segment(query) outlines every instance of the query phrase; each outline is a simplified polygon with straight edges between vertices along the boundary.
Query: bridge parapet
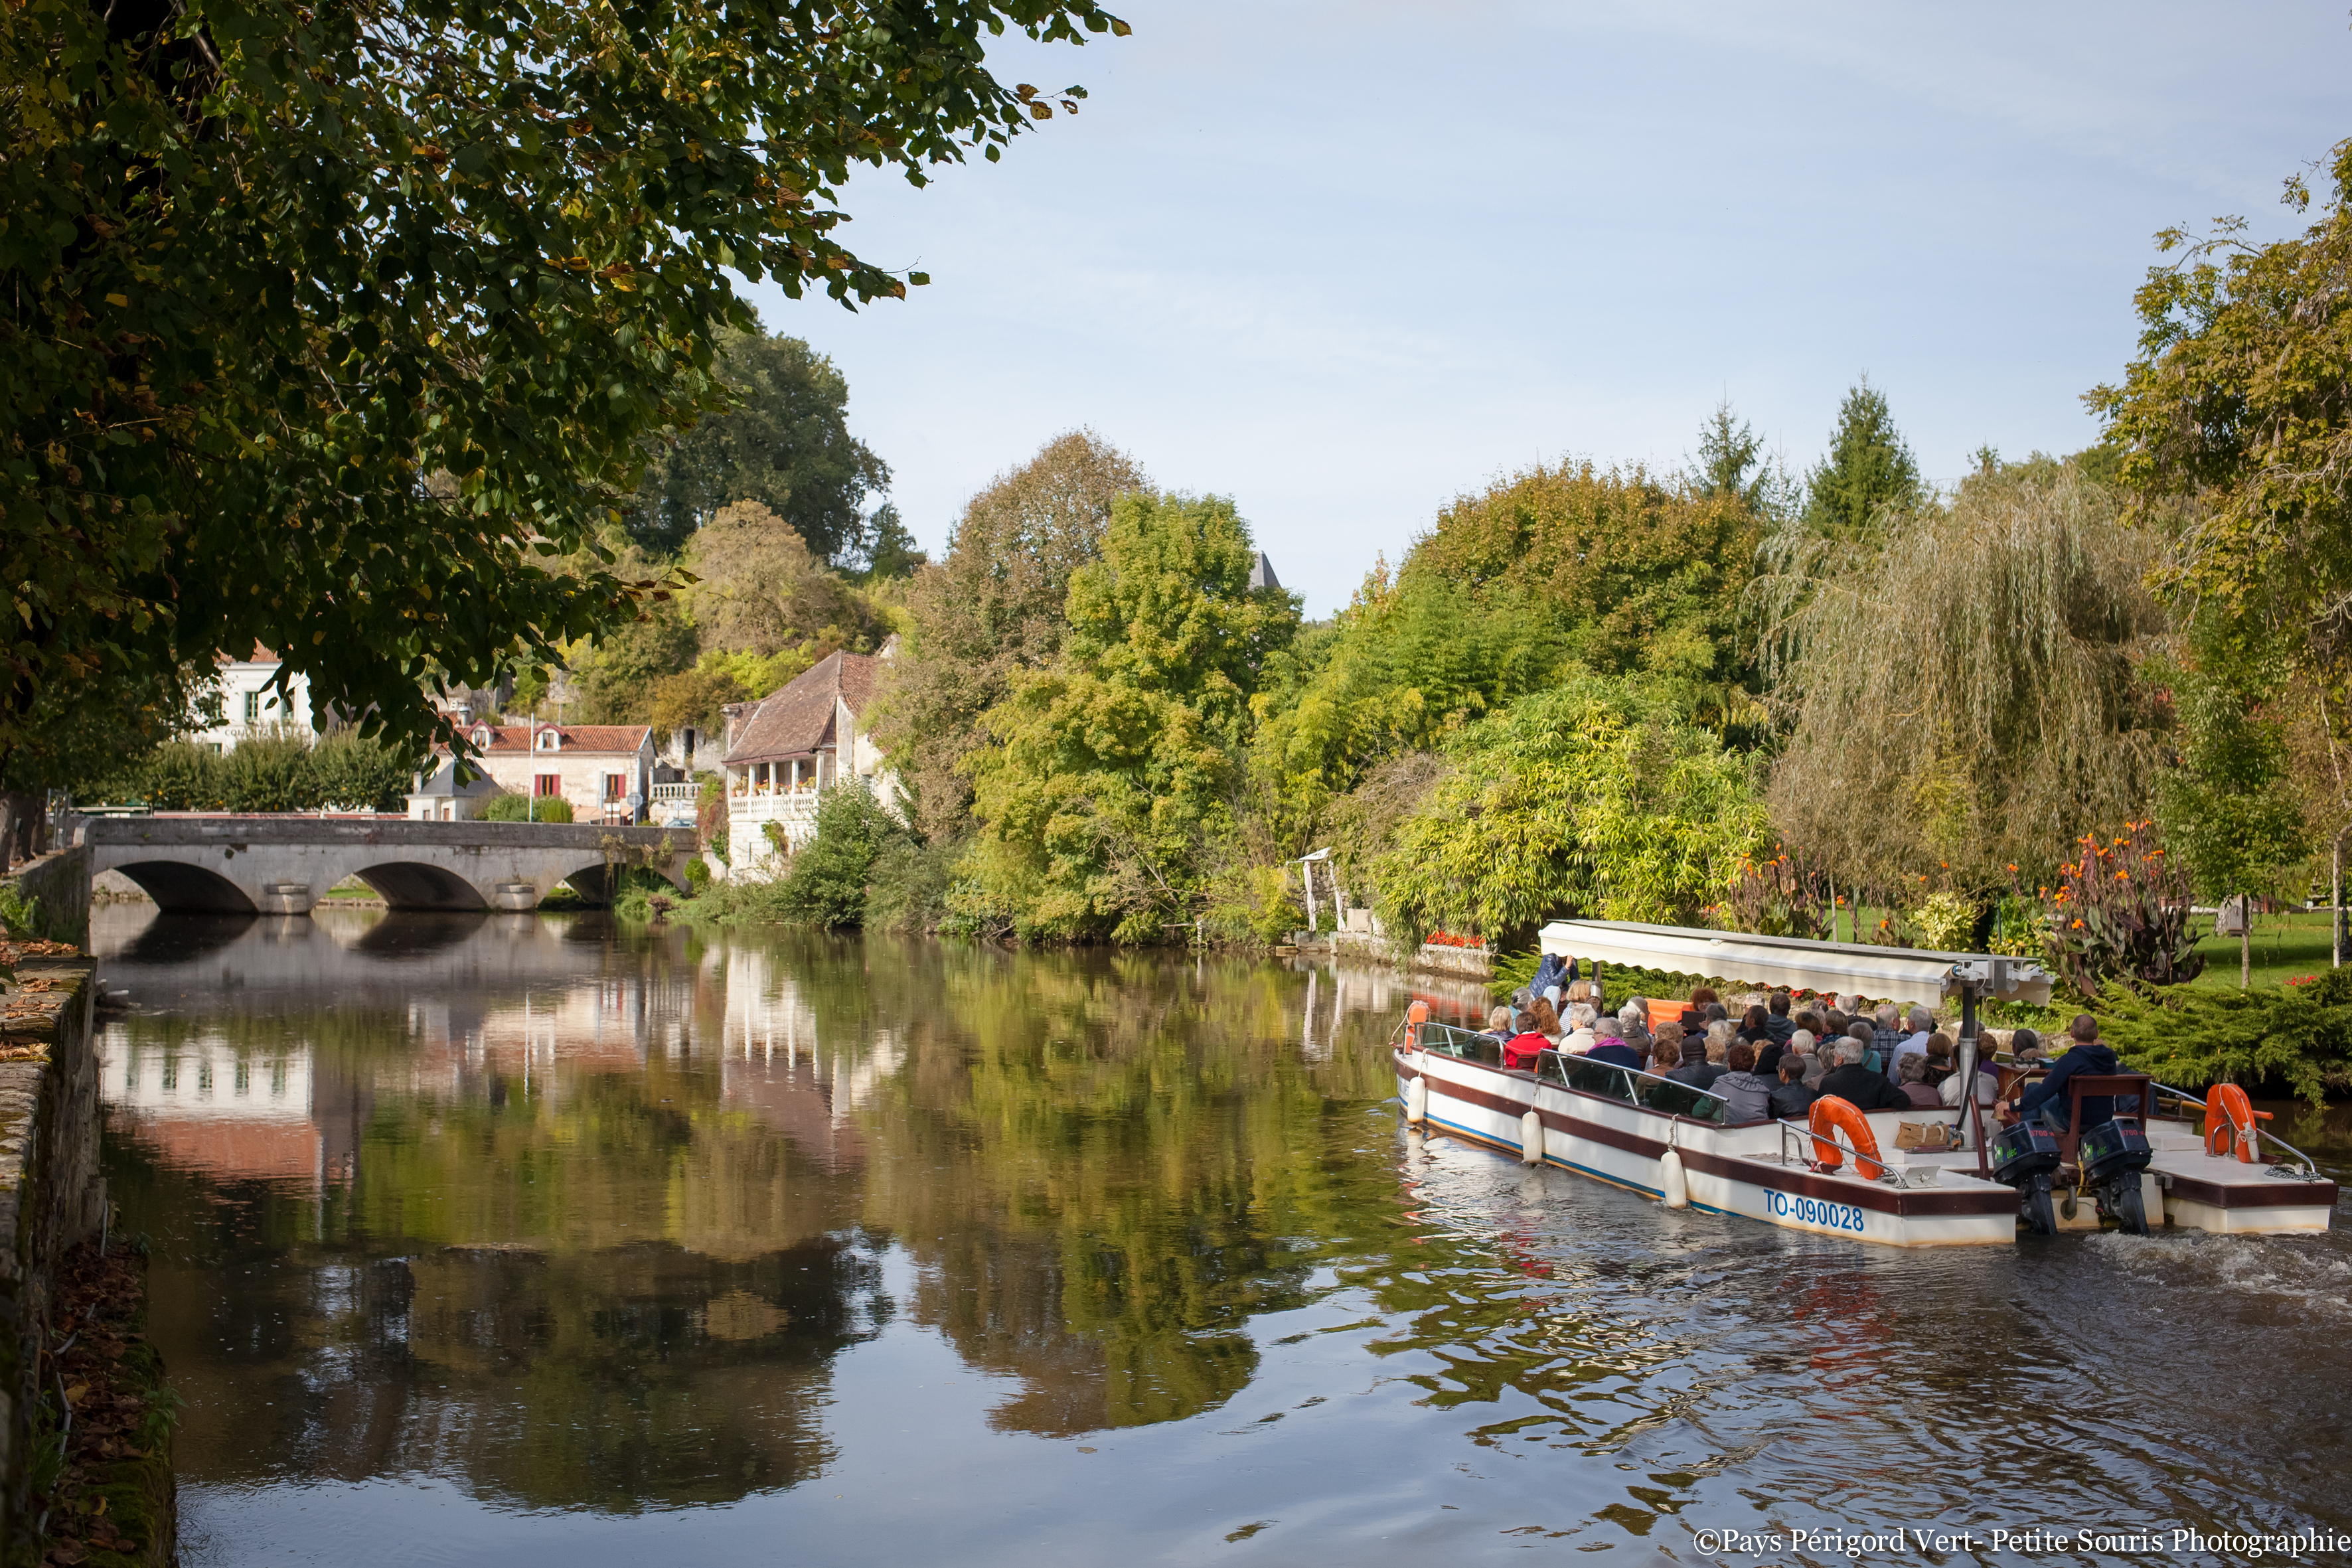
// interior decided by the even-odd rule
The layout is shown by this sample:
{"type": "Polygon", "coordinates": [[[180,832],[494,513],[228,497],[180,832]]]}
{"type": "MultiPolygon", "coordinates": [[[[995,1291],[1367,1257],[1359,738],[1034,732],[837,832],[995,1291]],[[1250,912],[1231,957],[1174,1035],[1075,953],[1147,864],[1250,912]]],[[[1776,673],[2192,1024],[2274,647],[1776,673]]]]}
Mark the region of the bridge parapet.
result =
{"type": "Polygon", "coordinates": [[[79,833],[90,853],[92,875],[112,868],[131,877],[168,910],[304,914],[336,884],[356,876],[396,908],[529,911],[559,883],[569,882],[592,898],[608,897],[612,874],[641,866],[684,888],[687,864],[699,850],[693,828],[539,823],[436,822],[395,818],[187,815],[90,818],[79,833]]]}

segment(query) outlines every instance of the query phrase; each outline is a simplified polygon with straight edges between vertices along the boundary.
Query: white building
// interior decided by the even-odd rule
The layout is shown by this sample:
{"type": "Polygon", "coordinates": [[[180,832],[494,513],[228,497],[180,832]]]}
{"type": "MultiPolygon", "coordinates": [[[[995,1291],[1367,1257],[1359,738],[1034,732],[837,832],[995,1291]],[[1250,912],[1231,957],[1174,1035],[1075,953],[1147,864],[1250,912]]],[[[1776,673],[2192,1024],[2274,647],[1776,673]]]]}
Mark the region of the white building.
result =
{"type": "Polygon", "coordinates": [[[465,795],[455,783],[450,758],[437,756],[429,771],[417,775],[409,800],[408,816],[435,820],[476,818],[496,794],[525,794],[538,799],[562,798],[571,805],[575,822],[620,824],[633,821],[651,796],[656,755],[649,725],[506,724],[477,723],[468,732],[478,754],[473,761],[492,787],[465,795]]]}
{"type": "Polygon", "coordinates": [[[880,668],[892,651],[888,646],[877,656],[835,653],[759,702],[728,705],[724,762],[729,803],[728,857],[732,875],[762,878],[775,874],[782,852],[796,850],[814,836],[817,802],[823,793],[845,782],[860,782],[895,808],[898,782],[863,723],[872,706],[880,668]]]}
{"type": "Polygon", "coordinates": [[[310,731],[314,721],[307,676],[290,672],[283,696],[272,687],[283,668],[281,658],[270,649],[257,646],[250,658],[220,661],[216,669],[222,694],[222,722],[190,738],[218,752],[233,751],[239,741],[252,735],[284,730],[310,731]]]}

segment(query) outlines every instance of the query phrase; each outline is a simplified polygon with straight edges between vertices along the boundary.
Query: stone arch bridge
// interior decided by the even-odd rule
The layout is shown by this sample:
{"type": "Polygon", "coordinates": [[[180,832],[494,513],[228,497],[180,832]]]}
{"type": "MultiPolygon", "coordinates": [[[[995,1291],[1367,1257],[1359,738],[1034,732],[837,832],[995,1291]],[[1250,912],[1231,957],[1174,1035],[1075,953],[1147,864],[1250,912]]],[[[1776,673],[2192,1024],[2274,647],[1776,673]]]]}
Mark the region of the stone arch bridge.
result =
{"type": "Polygon", "coordinates": [[[191,816],[91,817],[79,835],[89,851],[91,874],[119,870],[168,910],[304,914],[336,884],[356,877],[397,909],[530,911],[561,882],[594,900],[606,899],[617,870],[643,866],[684,889],[687,863],[699,849],[692,829],[646,826],[363,818],[191,816]]]}

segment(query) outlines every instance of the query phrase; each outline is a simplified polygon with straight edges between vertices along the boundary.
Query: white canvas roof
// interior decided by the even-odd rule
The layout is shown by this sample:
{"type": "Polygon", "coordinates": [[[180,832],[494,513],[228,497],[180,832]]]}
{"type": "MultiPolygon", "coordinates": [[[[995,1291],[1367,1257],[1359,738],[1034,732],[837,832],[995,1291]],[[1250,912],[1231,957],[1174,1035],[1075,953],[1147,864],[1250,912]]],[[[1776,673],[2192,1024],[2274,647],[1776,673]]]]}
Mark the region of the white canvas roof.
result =
{"type": "Polygon", "coordinates": [[[1826,942],[1783,937],[1622,922],[1559,921],[1544,927],[1540,938],[1543,952],[1582,959],[1642,966],[1752,984],[1856,994],[1877,1000],[1918,1001],[1957,991],[1964,981],[1975,981],[1980,998],[2048,1003],[2053,978],[2039,963],[2017,958],[1826,942]]]}

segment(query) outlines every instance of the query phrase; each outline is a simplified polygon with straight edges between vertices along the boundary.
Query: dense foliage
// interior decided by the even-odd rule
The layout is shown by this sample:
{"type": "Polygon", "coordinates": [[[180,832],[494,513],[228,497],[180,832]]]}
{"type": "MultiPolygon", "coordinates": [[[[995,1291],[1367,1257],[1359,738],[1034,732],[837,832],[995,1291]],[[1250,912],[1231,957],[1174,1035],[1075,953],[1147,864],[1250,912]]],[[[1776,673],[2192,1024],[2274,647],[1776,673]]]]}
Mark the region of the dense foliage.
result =
{"type": "Polygon", "coordinates": [[[1268,660],[1287,649],[1298,626],[1298,601],[1280,589],[1247,586],[1256,553],[1249,531],[1228,501],[1133,492],[1116,500],[1100,557],[1071,574],[1061,652],[1047,668],[1017,678],[1011,695],[982,717],[994,744],[967,759],[982,830],[974,855],[975,897],[1025,935],[1157,940],[1163,925],[1193,916],[1212,846],[1235,829],[1232,798],[1248,740],[1249,700],[1268,660]]]}
{"type": "Polygon", "coordinates": [[[1148,487],[1135,461],[1090,431],[1073,431],[1052,439],[1026,464],[999,476],[968,502],[941,562],[918,569],[907,589],[906,640],[894,664],[875,727],[913,803],[916,820],[933,837],[950,837],[969,831],[972,784],[963,761],[987,743],[981,717],[1010,694],[1018,677],[1049,667],[1062,648],[1071,575],[1099,554],[1116,498],[1148,487]]]}
{"type": "Polygon", "coordinates": [[[2352,965],[2327,972],[2301,984],[2242,990],[2173,987],[2150,994],[2116,984],[2102,992],[2096,1009],[2104,1035],[2128,1067],[2186,1091],[2225,1080],[2256,1086],[2274,1081],[2317,1109],[2327,1092],[2352,1089],[2352,965]]]}
{"type": "MultiPolygon", "coordinates": [[[[2301,237],[2257,247],[2245,242],[2243,219],[2226,220],[2201,240],[2175,228],[2158,236],[2160,249],[2182,253],[2176,262],[2152,268],[2137,295],[2141,351],[2118,384],[2098,388],[2087,400],[2110,421],[2135,518],[2168,537],[2158,580],[2175,597],[2228,623],[2246,645],[2282,644],[2314,667],[2337,671],[2352,650],[2352,139],[2331,150],[2318,218],[2301,237]]],[[[2314,194],[2300,175],[2286,182],[2286,203],[2308,212],[2314,194]]]]}
{"type": "Polygon", "coordinates": [[[1392,850],[1378,863],[1383,916],[1392,928],[1415,935],[1441,926],[1475,931],[1510,944],[1552,914],[1696,925],[1769,843],[1769,825],[1745,760],[1724,751],[1711,732],[1688,723],[1645,681],[1580,672],[1463,732],[1445,751],[1451,771],[1399,827],[1392,850]]]}
{"type": "Polygon", "coordinates": [[[293,812],[327,810],[401,812],[414,780],[412,761],[383,742],[345,731],[315,739],[302,731],[249,736],[226,753],[189,742],[164,742],[94,791],[93,803],[140,804],[168,811],[293,812]]]}
{"type": "Polygon", "coordinates": [[[737,331],[722,338],[719,369],[732,406],[704,416],[658,450],[627,510],[630,533],[651,553],[675,554],[730,502],[756,502],[788,524],[817,559],[840,567],[866,556],[875,542],[864,500],[888,486],[888,466],[847,430],[847,381],[829,361],[802,340],[737,331]]]}
{"type": "Polygon", "coordinates": [[[492,797],[484,806],[480,815],[482,821],[568,823],[573,821],[573,811],[568,801],[559,795],[536,797],[509,791],[492,797]]]}
{"type": "Polygon", "coordinates": [[[320,9],[242,0],[173,5],[28,0],[0,12],[0,562],[8,563],[0,754],[14,747],[48,689],[171,668],[267,643],[310,678],[314,699],[414,741],[433,728],[426,678],[491,687],[512,666],[626,616],[646,592],[596,558],[593,539],[636,485],[647,441],[726,400],[712,353],[719,331],[751,327],[737,277],[855,301],[900,295],[908,282],[845,247],[836,195],[860,164],[923,179],[926,167],[998,152],[1055,101],[993,79],[982,41],[1009,28],[1048,42],[1126,28],[1090,0],[959,0],[881,11],[861,5],[582,6],[538,0],[488,10],[447,0],[320,9]]]}
{"type": "Polygon", "coordinates": [[[1975,897],[2006,885],[2013,863],[2043,879],[2076,837],[2143,812],[2168,751],[2171,712],[2141,669],[2162,648],[2166,617],[2142,584],[2152,556],[2144,539],[2118,522],[2115,497],[2072,465],[2042,460],[1972,475],[1950,500],[1883,517],[1883,537],[1860,546],[1782,533],[1767,552],[1774,570],[1753,591],[1769,634],[1774,702],[1789,727],[1769,785],[1776,822],[1785,839],[1832,868],[1843,887],[1952,889],[1975,897]]]}

